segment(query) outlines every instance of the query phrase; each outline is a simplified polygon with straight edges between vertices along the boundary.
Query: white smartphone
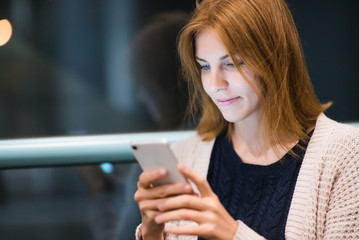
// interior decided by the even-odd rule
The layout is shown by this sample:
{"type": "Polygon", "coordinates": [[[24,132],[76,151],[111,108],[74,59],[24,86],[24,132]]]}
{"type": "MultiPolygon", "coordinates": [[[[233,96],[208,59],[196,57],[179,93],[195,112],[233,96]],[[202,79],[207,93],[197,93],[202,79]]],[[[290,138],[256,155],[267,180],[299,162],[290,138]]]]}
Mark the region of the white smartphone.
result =
{"type": "Polygon", "coordinates": [[[164,168],[168,170],[168,175],[164,178],[159,180],[152,183],[155,186],[174,183],[187,182],[186,178],[178,171],[177,165],[178,163],[166,139],[150,139],[146,140],[135,140],[130,142],[133,153],[139,164],[144,171],[156,169],[160,168],[164,168]]]}

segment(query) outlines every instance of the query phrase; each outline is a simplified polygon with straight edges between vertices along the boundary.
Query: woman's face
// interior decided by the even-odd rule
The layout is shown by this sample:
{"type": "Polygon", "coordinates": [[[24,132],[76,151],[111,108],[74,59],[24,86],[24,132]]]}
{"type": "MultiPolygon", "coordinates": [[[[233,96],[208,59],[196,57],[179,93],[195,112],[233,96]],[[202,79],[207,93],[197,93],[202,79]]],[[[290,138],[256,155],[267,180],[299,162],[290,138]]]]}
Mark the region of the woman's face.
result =
{"type": "MultiPolygon", "coordinates": [[[[245,120],[258,119],[261,112],[261,107],[258,96],[236,67],[226,51],[219,37],[213,32],[213,31],[205,29],[199,32],[196,37],[195,42],[197,63],[199,62],[202,82],[204,89],[209,96],[217,106],[226,120],[235,123],[245,120]]],[[[248,80],[255,85],[256,83],[254,72],[247,67],[243,62],[240,66],[241,70],[248,80]]]]}

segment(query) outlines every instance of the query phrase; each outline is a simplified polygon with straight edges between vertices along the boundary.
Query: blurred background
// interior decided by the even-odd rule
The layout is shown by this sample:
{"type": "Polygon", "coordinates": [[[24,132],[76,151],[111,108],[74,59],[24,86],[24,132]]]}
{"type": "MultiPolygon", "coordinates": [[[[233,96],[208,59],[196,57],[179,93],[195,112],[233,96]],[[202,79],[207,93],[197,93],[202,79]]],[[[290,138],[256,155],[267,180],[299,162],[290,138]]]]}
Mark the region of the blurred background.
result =
{"type": "MultiPolygon", "coordinates": [[[[188,129],[194,127],[196,120],[185,119],[187,96],[186,86],[179,73],[179,62],[176,50],[176,36],[186,22],[195,5],[195,0],[151,0],[0,0],[0,140],[18,138],[117,133],[124,133],[188,129]],[[12,37],[6,42],[6,35],[11,23],[12,37]]],[[[0,169],[0,240],[35,239],[89,239],[133,239],[135,228],[140,221],[139,213],[133,198],[140,169],[136,163],[114,164],[13,169],[0,169]]],[[[359,121],[359,72],[357,57],[359,53],[359,14],[359,0],[335,0],[288,0],[299,30],[310,74],[316,91],[321,101],[333,101],[334,105],[326,112],[330,117],[343,122],[359,121]]]]}

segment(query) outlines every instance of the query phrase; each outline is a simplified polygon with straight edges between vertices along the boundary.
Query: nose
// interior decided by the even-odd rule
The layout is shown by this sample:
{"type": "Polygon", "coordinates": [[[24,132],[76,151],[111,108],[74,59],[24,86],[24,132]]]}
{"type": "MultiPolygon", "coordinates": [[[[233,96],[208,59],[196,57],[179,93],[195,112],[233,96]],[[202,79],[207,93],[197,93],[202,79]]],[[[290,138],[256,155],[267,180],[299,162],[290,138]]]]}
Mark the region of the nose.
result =
{"type": "Polygon", "coordinates": [[[228,82],[226,78],[226,76],[222,69],[218,68],[220,69],[213,69],[211,73],[210,80],[210,86],[209,86],[212,92],[217,92],[221,90],[225,90],[228,86],[228,82]]]}

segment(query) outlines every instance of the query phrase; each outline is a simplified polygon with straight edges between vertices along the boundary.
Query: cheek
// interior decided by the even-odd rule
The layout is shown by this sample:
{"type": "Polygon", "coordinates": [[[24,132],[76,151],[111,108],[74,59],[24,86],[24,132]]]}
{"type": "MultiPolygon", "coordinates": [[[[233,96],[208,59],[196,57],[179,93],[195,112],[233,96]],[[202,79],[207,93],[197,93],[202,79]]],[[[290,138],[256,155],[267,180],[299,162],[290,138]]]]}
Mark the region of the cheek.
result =
{"type": "Polygon", "coordinates": [[[243,78],[242,77],[241,81],[237,82],[234,87],[241,96],[252,105],[253,104],[257,104],[259,98],[256,91],[252,88],[250,84],[243,78]]]}
{"type": "Polygon", "coordinates": [[[258,105],[259,103],[259,98],[256,92],[249,86],[247,86],[246,90],[246,94],[249,101],[251,105],[258,105]]]}
{"type": "Polygon", "coordinates": [[[248,85],[244,88],[246,89],[246,93],[252,98],[257,98],[257,94],[255,90],[249,85],[248,85]]]}
{"type": "Polygon", "coordinates": [[[210,90],[208,83],[208,80],[206,79],[207,78],[202,76],[201,79],[201,83],[204,90],[209,96],[210,92],[209,90],[210,90]]]}
{"type": "Polygon", "coordinates": [[[255,74],[248,70],[247,69],[244,73],[246,77],[246,80],[243,76],[242,79],[243,80],[242,83],[243,83],[242,88],[246,93],[246,94],[252,98],[258,98],[257,89],[259,89],[259,84],[257,78],[255,74]]]}

